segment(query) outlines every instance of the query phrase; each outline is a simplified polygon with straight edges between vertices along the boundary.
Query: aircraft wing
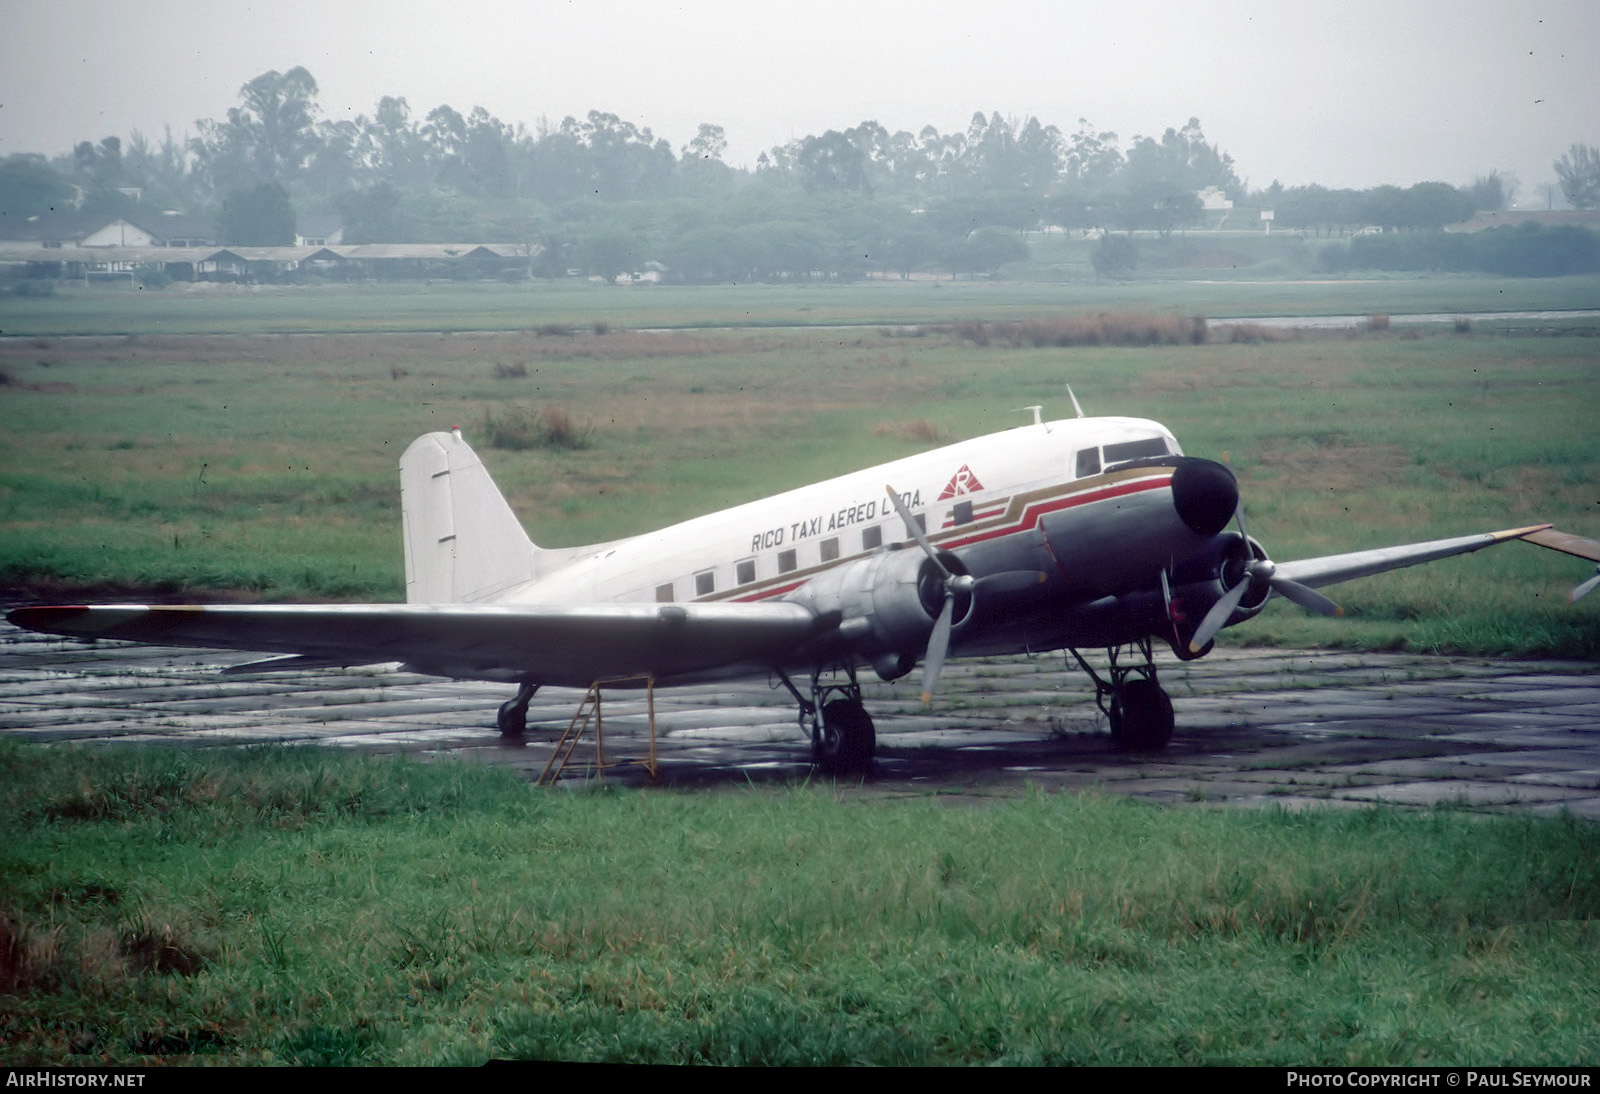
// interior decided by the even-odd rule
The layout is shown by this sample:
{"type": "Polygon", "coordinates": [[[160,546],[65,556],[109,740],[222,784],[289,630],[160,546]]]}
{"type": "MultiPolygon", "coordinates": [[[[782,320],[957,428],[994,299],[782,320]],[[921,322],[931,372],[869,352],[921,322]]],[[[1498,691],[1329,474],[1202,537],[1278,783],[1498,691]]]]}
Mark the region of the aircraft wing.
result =
{"type": "Polygon", "coordinates": [[[76,637],[122,639],[154,644],[292,654],[292,658],[237,667],[243,670],[401,662],[425,673],[461,678],[586,687],[598,680],[695,675],[742,665],[758,671],[773,666],[810,639],[832,630],[838,622],[792,602],[745,604],[638,604],[568,607],[496,605],[260,605],[192,606],[126,605],[18,608],[8,614],[10,621],[24,628],[76,637]]]}
{"type": "Polygon", "coordinates": [[[1514,539],[1532,536],[1552,528],[1547,524],[1528,527],[1293,561],[1276,564],[1275,576],[1313,588],[1332,584],[1471,552],[1514,539]]]}

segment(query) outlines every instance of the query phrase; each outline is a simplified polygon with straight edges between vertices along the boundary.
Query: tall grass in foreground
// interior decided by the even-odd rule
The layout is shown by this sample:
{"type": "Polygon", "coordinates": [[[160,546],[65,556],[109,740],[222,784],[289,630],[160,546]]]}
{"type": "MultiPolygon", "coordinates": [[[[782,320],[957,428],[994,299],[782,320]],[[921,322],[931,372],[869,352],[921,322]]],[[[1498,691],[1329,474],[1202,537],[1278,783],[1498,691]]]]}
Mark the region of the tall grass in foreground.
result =
{"type": "Polygon", "coordinates": [[[52,749],[0,746],[0,990],[0,1063],[171,1061],[470,1064],[490,1057],[708,1063],[1582,1063],[1600,1040],[1600,832],[1586,821],[1373,811],[1294,814],[1163,809],[1093,796],[1046,795],[954,808],[936,799],[879,801],[827,785],[727,794],[537,792],[502,772],[293,750],[203,752],[52,749]]]}

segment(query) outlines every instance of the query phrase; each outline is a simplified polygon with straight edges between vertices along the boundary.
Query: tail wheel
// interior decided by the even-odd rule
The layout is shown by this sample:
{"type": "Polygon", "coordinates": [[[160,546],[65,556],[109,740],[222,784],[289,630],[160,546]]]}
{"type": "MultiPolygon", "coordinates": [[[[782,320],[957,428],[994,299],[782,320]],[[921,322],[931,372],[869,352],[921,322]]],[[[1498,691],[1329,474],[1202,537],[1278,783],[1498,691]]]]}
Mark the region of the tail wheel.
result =
{"type": "Polygon", "coordinates": [[[1170,699],[1154,680],[1138,678],[1125,681],[1114,697],[1109,713],[1113,738],[1119,748],[1132,752],[1156,752],[1167,748],[1174,726],[1174,715],[1170,699]]]}
{"type": "Polygon", "coordinates": [[[526,732],[526,706],[518,706],[517,701],[513,699],[501,704],[497,716],[497,727],[501,737],[507,740],[521,740],[526,732]]]}
{"type": "Polygon", "coordinates": [[[537,685],[525,682],[520,685],[516,696],[501,705],[497,714],[497,727],[503,740],[510,741],[521,740],[525,734],[529,704],[538,689],[537,685]]]}
{"type": "Polygon", "coordinates": [[[824,705],[813,729],[813,747],[815,764],[823,773],[833,775],[863,775],[868,772],[875,748],[875,732],[872,720],[861,703],[850,699],[838,699],[824,705]]]}

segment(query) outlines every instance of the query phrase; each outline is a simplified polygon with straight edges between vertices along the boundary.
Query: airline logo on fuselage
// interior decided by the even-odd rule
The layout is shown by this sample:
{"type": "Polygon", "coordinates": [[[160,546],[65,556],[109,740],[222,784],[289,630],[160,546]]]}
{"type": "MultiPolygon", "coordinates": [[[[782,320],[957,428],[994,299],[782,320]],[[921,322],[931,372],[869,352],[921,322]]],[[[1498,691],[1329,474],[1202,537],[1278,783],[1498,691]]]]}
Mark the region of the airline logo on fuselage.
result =
{"type": "Polygon", "coordinates": [[[937,500],[943,501],[959,495],[981,491],[984,487],[967,465],[963,464],[946,485],[938,496],[937,500]]]}

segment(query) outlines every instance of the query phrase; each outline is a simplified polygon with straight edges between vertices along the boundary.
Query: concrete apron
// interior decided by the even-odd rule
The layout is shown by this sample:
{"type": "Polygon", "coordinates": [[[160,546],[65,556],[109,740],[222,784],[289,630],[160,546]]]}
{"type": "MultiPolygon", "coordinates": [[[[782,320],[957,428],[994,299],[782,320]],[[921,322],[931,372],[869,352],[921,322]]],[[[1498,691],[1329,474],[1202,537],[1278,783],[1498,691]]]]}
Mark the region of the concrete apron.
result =
{"type": "MultiPolygon", "coordinates": [[[[897,685],[864,682],[867,704],[876,722],[878,750],[872,777],[846,789],[849,794],[992,796],[1039,789],[1089,788],[1166,803],[1347,807],[1384,803],[1600,817],[1600,677],[1592,663],[1260,649],[1226,649],[1192,664],[1160,659],[1161,681],[1172,696],[1178,724],[1170,749],[1158,756],[1130,757],[1114,750],[1086,679],[1057,655],[958,662],[947,666],[933,707],[921,706],[915,675],[897,685]]],[[[0,624],[0,732],[11,739],[52,742],[235,745],[275,742],[458,758],[538,775],[583,697],[580,691],[546,688],[535,697],[524,742],[504,744],[493,727],[496,707],[515,690],[501,685],[444,681],[384,667],[247,676],[219,676],[217,668],[253,659],[251,655],[50,639],[0,624]]],[[[655,706],[663,785],[737,785],[808,777],[809,746],[797,727],[792,700],[775,680],[657,691],[655,706]]],[[[647,720],[642,691],[605,692],[606,782],[644,785],[647,720]]],[[[565,780],[570,786],[596,777],[592,735],[579,744],[565,780]]]]}

